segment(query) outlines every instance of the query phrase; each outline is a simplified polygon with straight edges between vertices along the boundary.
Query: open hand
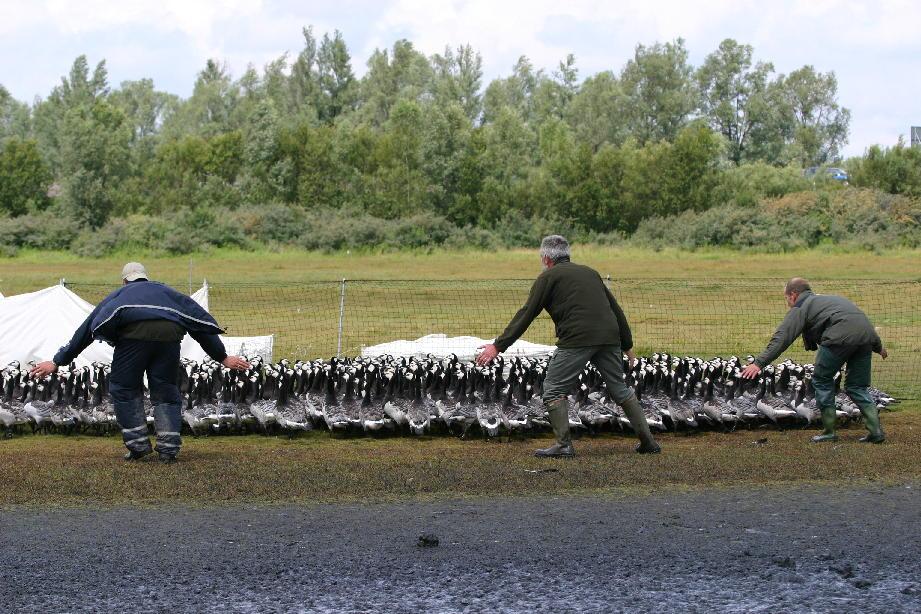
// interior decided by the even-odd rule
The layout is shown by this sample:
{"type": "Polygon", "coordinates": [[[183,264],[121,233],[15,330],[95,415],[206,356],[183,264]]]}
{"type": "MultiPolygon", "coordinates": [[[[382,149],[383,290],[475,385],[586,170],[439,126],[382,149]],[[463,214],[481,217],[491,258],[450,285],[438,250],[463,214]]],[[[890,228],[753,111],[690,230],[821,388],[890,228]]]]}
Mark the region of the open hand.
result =
{"type": "Polygon", "coordinates": [[[58,366],[52,361],[44,361],[34,366],[30,371],[30,376],[34,379],[40,379],[56,371],[58,366]]]}
{"type": "Polygon", "coordinates": [[[757,364],[753,363],[747,366],[741,373],[742,378],[747,379],[755,379],[760,373],[762,369],[757,364]]]}
{"type": "Polygon", "coordinates": [[[246,361],[246,360],[239,356],[228,356],[221,362],[226,368],[242,371],[248,370],[250,367],[250,363],[246,361]]]}
{"type": "Polygon", "coordinates": [[[636,363],[636,357],[634,351],[631,349],[626,352],[628,367],[631,371],[633,369],[636,363]]]}
{"type": "Polygon", "coordinates": [[[484,366],[490,362],[500,353],[494,344],[486,344],[478,347],[481,352],[476,358],[476,364],[479,366],[484,366]]]}

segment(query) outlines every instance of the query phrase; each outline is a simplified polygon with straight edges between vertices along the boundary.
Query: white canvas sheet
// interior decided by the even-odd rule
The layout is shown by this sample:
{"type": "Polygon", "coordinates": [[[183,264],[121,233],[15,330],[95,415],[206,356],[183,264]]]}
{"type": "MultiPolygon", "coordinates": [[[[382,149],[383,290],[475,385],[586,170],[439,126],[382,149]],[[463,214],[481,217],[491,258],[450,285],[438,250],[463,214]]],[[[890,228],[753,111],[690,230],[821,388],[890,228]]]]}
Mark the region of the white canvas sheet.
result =
{"type": "MultiPolygon", "coordinates": [[[[67,343],[76,330],[93,310],[93,306],[62,285],[57,285],[39,291],[11,296],[0,301],[0,368],[17,359],[23,364],[33,361],[38,362],[51,359],[60,347],[67,343]]],[[[77,366],[84,366],[96,361],[111,362],[113,347],[98,341],[91,344],[76,360],[77,366]]]]}
{"type": "MultiPolygon", "coordinates": [[[[51,359],[60,347],[64,345],[95,307],[61,284],[57,285],[35,292],[11,296],[0,301],[0,369],[15,359],[23,365],[31,361],[38,362],[51,359]]],[[[242,352],[250,356],[259,355],[271,362],[274,342],[274,337],[269,335],[250,337],[222,337],[229,354],[236,354],[242,352]]],[[[95,341],[74,361],[81,367],[96,362],[111,363],[113,348],[106,343],[95,341]]],[[[204,360],[205,354],[197,342],[187,335],[182,342],[181,357],[199,361],[204,360]]],[[[202,288],[193,294],[192,298],[207,310],[209,304],[208,287],[206,282],[202,288]]]]}
{"type": "MultiPolygon", "coordinates": [[[[488,343],[492,343],[495,339],[485,339],[469,336],[448,337],[443,333],[427,335],[413,341],[399,340],[363,348],[361,356],[370,357],[385,355],[390,355],[396,357],[424,356],[430,354],[437,356],[445,356],[452,353],[457,355],[460,360],[464,361],[473,360],[477,352],[478,347],[488,343]]],[[[517,340],[503,355],[508,356],[545,356],[556,350],[555,346],[537,344],[522,340],[517,340]]]]}

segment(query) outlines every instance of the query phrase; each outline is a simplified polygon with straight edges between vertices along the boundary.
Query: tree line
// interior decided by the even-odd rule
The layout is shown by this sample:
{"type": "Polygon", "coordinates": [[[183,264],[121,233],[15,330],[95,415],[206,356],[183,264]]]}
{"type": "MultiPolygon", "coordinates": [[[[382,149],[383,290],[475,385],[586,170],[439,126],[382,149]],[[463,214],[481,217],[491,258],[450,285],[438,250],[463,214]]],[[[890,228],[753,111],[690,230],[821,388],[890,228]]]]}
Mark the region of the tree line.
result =
{"type": "MultiPolygon", "coordinates": [[[[684,40],[638,46],[619,72],[608,70],[581,79],[574,56],[567,55],[552,72],[537,69],[522,56],[507,75],[483,85],[482,56],[468,44],[427,57],[405,39],[372,53],[363,77],[356,78],[348,48],[338,31],[318,37],[305,27],[303,49],[234,78],[221,63],[209,59],[186,99],[158,90],[149,78],[110,86],[104,60],[92,67],[82,55],[47,97],[28,104],[15,100],[0,84],[0,211],[9,218],[24,217],[20,228],[66,224],[71,237],[135,216],[149,224],[179,219],[207,230],[229,214],[241,224],[259,225],[267,214],[329,220],[433,220],[467,232],[558,224],[595,233],[631,233],[644,219],[705,210],[715,205],[748,202],[809,187],[801,168],[837,161],[847,138],[850,112],[838,103],[836,77],[807,65],[788,74],[777,73],[770,62],[756,61],[752,47],[727,38],[696,67],[690,64],[684,40]]],[[[863,163],[868,185],[904,192],[904,178],[880,179],[879,165],[888,169],[892,151],[876,149],[863,163]]]]}

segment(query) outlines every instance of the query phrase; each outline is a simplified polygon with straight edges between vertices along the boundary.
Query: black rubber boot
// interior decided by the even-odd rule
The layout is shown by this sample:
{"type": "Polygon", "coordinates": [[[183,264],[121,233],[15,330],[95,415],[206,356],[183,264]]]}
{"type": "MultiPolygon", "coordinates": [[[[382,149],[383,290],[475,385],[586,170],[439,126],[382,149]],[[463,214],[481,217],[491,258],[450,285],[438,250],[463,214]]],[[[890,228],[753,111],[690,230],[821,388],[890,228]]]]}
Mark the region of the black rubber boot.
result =
{"type": "Polygon", "coordinates": [[[125,461],[136,461],[142,459],[153,452],[153,450],[149,448],[141,451],[129,450],[123,457],[125,461]]]}
{"type": "Polygon", "coordinates": [[[861,406],[860,410],[864,418],[865,424],[870,434],[858,439],[859,442],[866,443],[881,443],[885,441],[885,436],[881,428],[878,410],[875,406],[861,406]]]}
{"type": "Polygon", "coordinates": [[[548,448],[535,450],[534,456],[544,458],[570,458],[575,455],[574,448],[572,444],[569,426],[568,407],[568,399],[564,398],[546,403],[549,419],[558,442],[548,448]]]}
{"type": "Polygon", "coordinates": [[[812,443],[821,443],[838,441],[838,437],[835,432],[836,424],[836,410],[834,406],[821,408],[821,417],[824,429],[823,433],[810,438],[812,443]]]}
{"type": "Polygon", "coordinates": [[[635,452],[642,454],[656,454],[661,452],[661,448],[652,435],[641,406],[636,396],[632,396],[622,403],[620,403],[634,431],[641,442],[634,447],[635,452]]]}

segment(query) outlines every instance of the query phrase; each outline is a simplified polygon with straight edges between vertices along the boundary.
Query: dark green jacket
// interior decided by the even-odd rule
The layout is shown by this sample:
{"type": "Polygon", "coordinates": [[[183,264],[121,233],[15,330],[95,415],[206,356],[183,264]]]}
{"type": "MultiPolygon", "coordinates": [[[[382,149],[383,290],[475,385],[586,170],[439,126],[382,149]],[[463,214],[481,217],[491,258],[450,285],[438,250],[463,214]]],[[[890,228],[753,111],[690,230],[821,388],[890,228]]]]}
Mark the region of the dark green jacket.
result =
{"type": "Polygon", "coordinates": [[[526,303],[516,314],[503,333],[496,339],[495,344],[500,352],[504,351],[518,339],[542,310],[546,309],[555,323],[558,347],[567,348],[600,345],[619,345],[624,352],[633,348],[631,331],[623,312],[597,272],[591,268],[564,260],[545,271],[535,280],[526,303]]]}
{"type": "Polygon", "coordinates": [[[853,303],[846,298],[830,295],[817,295],[810,291],[806,291],[801,294],[776,331],[766,349],[755,359],[755,363],[762,368],[774,361],[802,334],[806,350],[814,351],[821,345],[835,352],[841,352],[849,348],[866,347],[878,353],[882,351],[882,342],[875,329],[865,314],[853,303]]]}

